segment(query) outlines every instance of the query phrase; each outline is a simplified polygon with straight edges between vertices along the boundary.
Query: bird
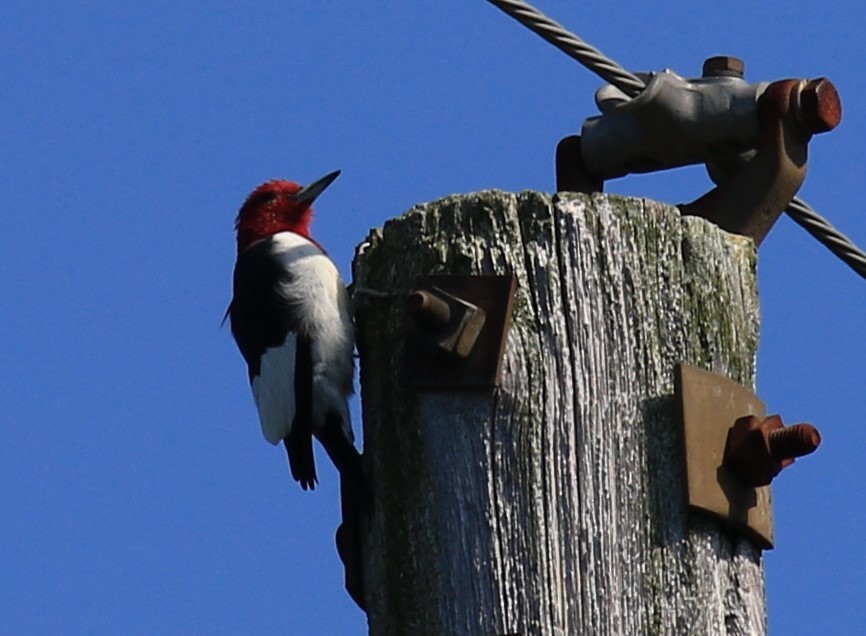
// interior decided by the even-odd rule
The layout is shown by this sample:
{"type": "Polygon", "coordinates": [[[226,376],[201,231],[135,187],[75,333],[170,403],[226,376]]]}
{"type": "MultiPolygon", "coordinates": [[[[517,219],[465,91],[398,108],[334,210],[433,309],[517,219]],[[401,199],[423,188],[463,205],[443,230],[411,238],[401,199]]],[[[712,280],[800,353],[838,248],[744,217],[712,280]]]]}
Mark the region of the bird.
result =
{"type": "Polygon", "coordinates": [[[247,366],[249,379],[264,438],[273,445],[285,445],[291,475],[303,490],[314,490],[318,480],[313,451],[313,437],[317,438],[347,484],[364,498],[368,497],[360,453],[355,449],[348,404],[353,388],[354,362],[354,331],[348,294],[337,267],[311,233],[314,200],[341,174],[336,170],[306,186],[287,180],[271,180],[260,185],[246,198],[236,217],[237,258],[233,274],[233,295],[226,313],[234,339],[247,366]]]}

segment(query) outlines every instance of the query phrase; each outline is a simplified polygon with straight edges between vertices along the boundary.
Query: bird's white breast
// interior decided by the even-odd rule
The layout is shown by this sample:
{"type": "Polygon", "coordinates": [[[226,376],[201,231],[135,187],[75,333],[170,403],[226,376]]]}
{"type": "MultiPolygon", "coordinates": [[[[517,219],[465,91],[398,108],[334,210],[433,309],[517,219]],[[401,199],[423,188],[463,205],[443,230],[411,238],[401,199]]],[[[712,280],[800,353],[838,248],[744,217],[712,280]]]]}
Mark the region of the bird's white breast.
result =
{"type": "Polygon", "coordinates": [[[301,236],[291,232],[281,232],[272,237],[272,253],[289,273],[288,282],[282,285],[280,292],[283,297],[292,304],[300,318],[302,329],[315,339],[331,340],[344,338],[344,321],[349,317],[340,305],[346,293],[344,284],[334,263],[316,244],[301,236]]]}
{"type": "MultiPolygon", "coordinates": [[[[352,391],[354,334],[348,310],[348,296],[338,270],[328,256],[314,243],[295,233],[282,232],[271,237],[271,254],[289,274],[278,291],[298,320],[298,329],[310,338],[313,376],[313,426],[316,431],[322,424],[324,412],[332,411],[341,415],[348,439],[352,439],[347,400],[352,391]]],[[[262,357],[261,376],[255,379],[253,388],[265,438],[275,443],[289,434],[296,407],[294,396],[294,378],[297,334],[290,333],[281,347],[268,349],[262,357]]]]}

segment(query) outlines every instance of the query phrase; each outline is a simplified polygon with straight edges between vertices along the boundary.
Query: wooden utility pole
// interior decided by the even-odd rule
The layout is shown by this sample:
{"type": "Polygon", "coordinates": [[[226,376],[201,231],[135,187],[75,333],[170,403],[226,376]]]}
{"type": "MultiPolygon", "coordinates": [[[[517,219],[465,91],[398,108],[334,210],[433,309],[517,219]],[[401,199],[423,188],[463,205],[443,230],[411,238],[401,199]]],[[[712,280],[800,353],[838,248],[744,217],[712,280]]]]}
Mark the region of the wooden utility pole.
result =
{"type": "Polygon", "coordinates": [[[366,466],[376,494],[375,510],[364,538],[365,593],[371,635],[486,636],[496,634],[556,635],[717,634],[752,636],[766,632],[761,550],[712,520],[690,513],[685,506],[682,437],[674,412],[673,365],[682,361],[720,373],[752,389],[759,327],[754,245],[699,218],[681,217],[675,208],[651,201],[602,195],[483,192],[420,205],[371,233],[355,260],[355,286],[396,294],[391,298],[369,300],[358,312],[366,466]],[[519,282],[498,390],[416,390],[400,386],[407,321],[405,297],[420,274],[513,274],[519,282]]]}

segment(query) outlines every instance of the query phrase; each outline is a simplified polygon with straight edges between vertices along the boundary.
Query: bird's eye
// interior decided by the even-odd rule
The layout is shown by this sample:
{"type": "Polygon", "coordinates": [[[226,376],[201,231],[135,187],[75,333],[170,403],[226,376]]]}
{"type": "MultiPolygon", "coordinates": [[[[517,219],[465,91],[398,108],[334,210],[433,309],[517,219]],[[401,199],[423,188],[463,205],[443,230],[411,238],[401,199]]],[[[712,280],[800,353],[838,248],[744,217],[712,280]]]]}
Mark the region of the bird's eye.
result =
{"type": "Polygon", "coordinates": [[[265,192],[261,194],[258,200],[258,204],[266,204],[271,202],[277,199],[277,193],[272,191],[268,191],[270,192],[265,192]]]}

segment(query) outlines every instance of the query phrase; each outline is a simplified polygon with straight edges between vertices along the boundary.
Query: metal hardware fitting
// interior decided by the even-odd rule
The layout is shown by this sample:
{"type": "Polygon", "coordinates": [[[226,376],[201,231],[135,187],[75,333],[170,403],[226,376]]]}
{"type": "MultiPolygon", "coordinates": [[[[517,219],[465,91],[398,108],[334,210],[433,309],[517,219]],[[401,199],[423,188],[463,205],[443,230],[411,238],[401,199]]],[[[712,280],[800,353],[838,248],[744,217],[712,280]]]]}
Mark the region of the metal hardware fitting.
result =
{"type": "Polygon", "coordinates": [[[590,173],[605,180],[636,173],[644,173],[701,163],[754,148],[760,132],[756,111],[758,98],[767,87],[767,83],[751,84],[737,77],[712,77],[687,80],[668,69],[649,76],[645,90],[632,99],[613,86],[603,86],[596,92],[595,101],[602,115],[586,119],[581,129],[583,159],[590,173]]]}
{"type": "Polygon", "coordinates": [[[715,56],[705,60],[702,70],[702,78],[715,77],[731,77],[744,78],[745,66],[744,61],[738,58],[730,56],[715,56]]]}
{"type": "Polygon", "coordinates": [[[770,487],[757,488],[745,485],[735,472],[724,464],[723,459],[728,433],[732,423],[742,416],[751,414],[763,417],[765,409],[760,399],[742,386],[724,377],[684,363],[676,364],[674,372],[675,400],[683,432],[686,494],[687,503],[691,509],[713,515],[745,535],[763,549],[771,549],[774,543],[770,487]]]}
{"type": "Polygon", "coordinates": [[[784,427],[780,415],[774,415],[765,419],[754,415],[749,415],[737,419],[728,434],[723,461],[724,465],[734,470],[744,483],[753,486],[764,486],[770,484],[780,471],[794,463],[796,457],[804,456],[815,451],[821,443],[821,436],[814,426],[805,423],[784,427]]]}
{"type": "Polygon", "coordinates": [[[420,289],[411,293],[408,300],[407,309],[416,321],[439,348],[446,352],[452,352],[462,358],[469,356],[486,321],[486,314],[484,310],[433,285],[429,291],[420,289]]]}
{"type": "Polygon", "coordinates": [[[725,377],[684,363],[676,365],[674,374],[675,400],[683,432],[687,503],[692,509],[713,515],[748,537],[762,549],[771,549],[774,545],[770,482],[782,468],[793,463],[794,458],[813,452],[820,442],[820,436],[815,428],[806,424],[783,428],[780,416],[765,417],[764,403],[749,390],[725,377]]]}
{"type": "Polygon", "coordinates": [[[813,134],[830,130],[840,122],[841,108],[838,95],[830,82],[824,78],[816,80],[784,80],[770,84],[758,100],[758,117],[760,124],[760,135],[754,153],[707,162],[708,173],[718,186],[694,202],[679,206],[682,213],[706,218],[728,231],[750,237],[759,245],[799,190],[806,176],[808,143],[813,134]]]}
{"type": "Polygon", "coordinates": [[[412,319],[409,323],[402,372],[402,385],[414,388],[481,388],[498,386],[501,374],[501,365],[517,280],[512,276],[442,276],[421,277],[407,299],[407,310],[412,319]]]}
{"type": "Polygon", "coordinates": [[[786,206],[790,203],[805,178],[808,143],[812,135],[832,130],[841,120],[841,102],[833,84],[824,78],[751,84],[743,79],[744,63],[736,58],[722,56],[706,60],[701,79],[685,79],[668,70],[650,75],[643,91],[632,99],[617,88],[607,84],[596,93],[596,101],[602,115],[586,119],[580,135],[563,139],[557,149],[557,190],[562,191],[600,192],[606,179],[702,163],[718,187],[692,203],[680,206],[684,214],[703,216],[727,230],[748,236],[760,243],[786,206]]]}

